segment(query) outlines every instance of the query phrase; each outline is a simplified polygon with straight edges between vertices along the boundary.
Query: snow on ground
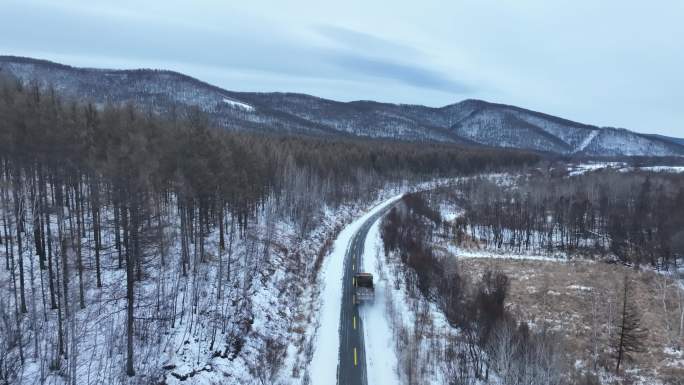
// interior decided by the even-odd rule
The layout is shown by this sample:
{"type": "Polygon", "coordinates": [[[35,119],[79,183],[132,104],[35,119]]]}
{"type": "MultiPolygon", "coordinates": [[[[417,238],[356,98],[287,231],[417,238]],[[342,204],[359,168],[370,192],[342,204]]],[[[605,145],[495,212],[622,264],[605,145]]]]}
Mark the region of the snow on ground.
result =
{"type": "Polygon", "coordinates": [[[656,172],[662,172],[679,173],[683,173],[684,171],[684,166],[650,166],[648,167],[640,167],[640,170],[656,172]]]}
{"type": "Polygon", "coordinates": [[[666,366],[680,368],[684,368],[684,350],[670,347],[666,347],[663,351],[668,358],[666,360],[666,366]]]}
{"type": "Polygon", "coordinates": [[[443,220],[450,222],[453,221],[460,216],[463,215],[463,211],[458,205],[451,203],[441,202],[438,209],[443,220]]]}
{"type": "Polygon", "coordinates": [[[592,172],[597,170],[610,168],[614,169],[618,169],[624,167],[626,163],[620,162],[592,162],[590,163],[584,163],[573,165],[568,168],[569,174],[571,176],[575,176],[584,174],[588,172],[592,172]]]}
{"type": "Polygon", "coordinates": [[[595,171],[605,169],[612,169],[619,172],[648,171],[653,172],[676,173],[684,173],[684,166],[670,166],[662,165],[650,166],[632,167],[623,162],[592,162],[588,163],[583,163],[572,165],[568,167],[569,176],[576,176],[595,171]]]}
{"type": "Polygon", "coordinates": [[[487,249],[479,250],[464,248],[459,248],[452,244],[447,244],[447,251],[459,258],[490,258],[516,260],[531,260],[542,261],[565,262],[569,260],[566,253],[558,252],[552,255],[541,255],[521,253],[516,253],[506,250],[491,250],[487,249]]]}
{"type": "Polygon", "coordinates": [[[394,337],[387,311],[389,295],[391,294],[390,285],[381,265],[382,241],[380,237],[380,226],[381,220],[377,220],[370,229],[364,245],[363,264],[363,270],[372,274],[376,278],[374,283],[376,295],[374,303],[361,306],[360,313],[363,325],[366,359],[366,368],[368,383],[375,385],[400,384],[397,368],[398,364],[396,354],[394,354],[394,337]]]}
{"type": "Polygon", "coordinates": [[[341,297],[343,287],[344,259],[353,236],[361,227],[365,221],[383,208],[401,198],[403,193],[392,197],[377,205],[343,229],[335,241],[331,252],[323,264],[320,278],[322,283],[320,295],[321,303],[319,315],[319,324],[314,343],[314,350],[309,373],[313,385],[328,385],[336,383],[337,368],[339,355],[339,332],[341,297]]]}
{"type": "Polygon", "coordinates": [[[249,111],[254,111],[254,107],[245,103],[230,99],[224,97],[223,102],[233,107],[246,110],[249,111]]]}

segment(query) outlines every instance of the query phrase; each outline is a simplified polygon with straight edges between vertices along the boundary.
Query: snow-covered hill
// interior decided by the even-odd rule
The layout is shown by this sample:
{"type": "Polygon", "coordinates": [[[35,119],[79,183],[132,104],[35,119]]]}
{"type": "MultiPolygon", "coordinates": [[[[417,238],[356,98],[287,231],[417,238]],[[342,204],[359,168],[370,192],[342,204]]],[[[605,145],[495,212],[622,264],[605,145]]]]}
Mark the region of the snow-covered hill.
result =
{"type": "Polygon", "coordinates": [[[339,102],[303,94],[285,93],[252,93],[228,91],[176,72],[159,70],[112,70],[77,68],[41,60],[0,55],[0,72],[17,78],[26,84],[35,82],[42,87],[53,87],[62,94],[76,100],[92,102],[97,105],[133,103],[141,109],[161,114],[177,114],[194,105],[208,114],[213,123],[227,129],[287,134],[352,136],[417,141],[429,141],[525,149],[567,155],[576,154],[596,156],[684,156],[684,146],[679,139],[635,133],[624,129],[604,128],[578,123],[549,115],[516,107],[477,100],[467,100],[440,108],[434,108],[418,105],[401,105],[369,101],[339,102]]]}

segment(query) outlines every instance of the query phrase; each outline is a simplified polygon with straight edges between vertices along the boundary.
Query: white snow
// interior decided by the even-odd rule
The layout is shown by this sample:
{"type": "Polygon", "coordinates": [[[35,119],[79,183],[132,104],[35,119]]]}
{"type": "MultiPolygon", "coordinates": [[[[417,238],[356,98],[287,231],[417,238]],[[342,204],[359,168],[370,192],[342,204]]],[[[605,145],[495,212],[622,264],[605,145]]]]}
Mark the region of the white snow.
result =
{"type": "Polygon", "coordinates": [[[683,350],[679,350],[671,347],[667,347],[663,349],[663,352],[668,355],[677,357],[678,358],[684,358],[684,352],[683,350]]]}
{"type": "Polygon", "coordinates": [[[642,167],[639,169],[646,171],[659,172],[663,172],[680,173],[684,172],[684,166],[649,166],[647,167],[642,167]]]}
{"type": "Polygon", "coordinates": [[[254,107],[248,104],[234,100],[226,98],[223,98],[223,102],[233,107],[243,109],[249,111],[255,111],[254,107]]]}
{"type": "Polygon", "coordinates": [[[452,244],[449,244],[446,249],[452,254],[459,258],[468,258],[485,259],[489,258],[494,259],[519,260],[550,261],[548,262],[567,262],[568,259],[566,254],[559,252],[549,255],[539,255],[522,253],[518,254],[505,250],[477,250],[457,247],[452,244]]]}
{"type": "Polygon", "coordinates": [[[581,175],[590,172],[602,169],[610,168],[617,169],[626,165],[622,162],[592,162],[590,163],[583,163],[574,165],[569,168],[569,175],[572,176],[581,175]]]}
{"type": "Polygon", "coordinates": [[[623,162],[593,162],[589,163],[582,163],[573,165],[567,168],[570,176],[575,176],[603,169],[612,169],[621,172],[630,172],[639,170],[642,171],[658,172],[673,173],[684,173],[684,166],[676,166],[658,165],[652,166],[632,167],[623,162]]]}
{"type": "Polygon", "coordinates": [[[382,241],[380,237],[380,226],[381,220],[377,220],[370,229],[364,245],[363,265],[364,271],[371,273],[375,278],[375,290],[376,296],[373,304],[364,304],[360,310],[361,317],[363,324],[364,338],[366,357],[366,369],[368,383],[376,385],[395,384],[400,384],[397,368],[398,361],[395,353],[392,327],[386,311],[388,304],[388,296],[391,292],[388,288],[388,282],[385,274],[381,274],[380,262],[382,246],[382,241]]]}
{"type": "Polygon", "coordinates": [[[579,152],[584,150],[591,142],[597,135],[600,132],[597,130],[593,130],[580,144],[576,149],[575,152],[579,152]]]}
{"type": "Polygon", "coordinates": [[[328,385],[337,383],[337,372],[339,349],[339,333],[341,300],[343,287],[344,259],[354,234],[360,229],[364,222],[380,210],[396,201],[402,197],[403,193],[391,198],[375,206],[365,214],[344,228],[340,233],[335,241],[331,252],[324,261],[321,273],[322,286],[320,295],[321,301],[319,326],[316,334],[313,355],[310,366],[310,376],[312,385],[328,385]]]}
{"type": "Polygon", "coordinates": [[[454,204],[449,204],[443,201],[439,206],[439,211],[442,219],[449,222],[453,221],[463,214],[465,212],[460,207],[454,204]]]}
{"type": "Polygon", "coordinates": [[[578,285],[570,285],[566,287],[569,289],[581,291],[590,291],[593,289],[590,287],[578,285]]]}

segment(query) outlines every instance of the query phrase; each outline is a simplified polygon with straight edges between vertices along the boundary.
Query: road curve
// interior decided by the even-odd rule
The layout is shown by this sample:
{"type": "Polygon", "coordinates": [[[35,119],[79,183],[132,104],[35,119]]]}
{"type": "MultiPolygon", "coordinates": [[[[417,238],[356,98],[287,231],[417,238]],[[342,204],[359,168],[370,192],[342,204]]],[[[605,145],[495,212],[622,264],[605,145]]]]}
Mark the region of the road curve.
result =
{"type": "Polygon", "coordinates": [[[355,273],[360,272],[359,268],[363,255],[365,240],[371,226],[381,217],[394,207],[395,203],[386,206],[365,221],[359,229],[353,236],[345,254],[344,265],[343,292],[342,296],[339,333],[340,339],[339,358],[337,378],[338,385],[367,385],[366,362],[363,334],[363,323],[359,315],[358,305],[353,304],[354,289],[352,280],[355,273]]]}

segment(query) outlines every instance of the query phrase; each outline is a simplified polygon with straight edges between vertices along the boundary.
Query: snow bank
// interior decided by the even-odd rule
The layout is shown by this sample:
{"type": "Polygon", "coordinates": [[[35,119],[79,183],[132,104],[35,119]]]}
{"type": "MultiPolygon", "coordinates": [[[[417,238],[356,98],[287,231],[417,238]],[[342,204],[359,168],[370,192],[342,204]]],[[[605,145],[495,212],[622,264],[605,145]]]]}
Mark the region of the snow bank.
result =
{"type": "Polygon", "coordinates": [[[375,385],[400,384],[397,368],[398,362],[395,352],[391,322],[386,311],[388,304],[388,296],[390,292],[386,275],[381,274],[379,263],[380,254],[383,246],[380,236],[380,226],[381,220],[377,220],[370,229],[364,244],[364,252],[362,262],[364,271],[369,272],[376,278],[375,287],[376,296],[373,304],[364,304],[360,310],[363,327],[366,356],[366,369],[368,383],[375,385]]]}

